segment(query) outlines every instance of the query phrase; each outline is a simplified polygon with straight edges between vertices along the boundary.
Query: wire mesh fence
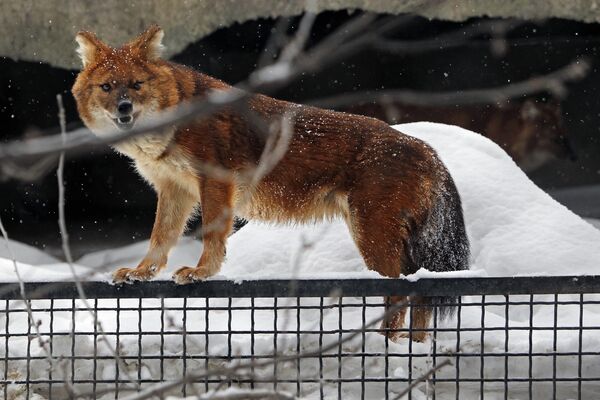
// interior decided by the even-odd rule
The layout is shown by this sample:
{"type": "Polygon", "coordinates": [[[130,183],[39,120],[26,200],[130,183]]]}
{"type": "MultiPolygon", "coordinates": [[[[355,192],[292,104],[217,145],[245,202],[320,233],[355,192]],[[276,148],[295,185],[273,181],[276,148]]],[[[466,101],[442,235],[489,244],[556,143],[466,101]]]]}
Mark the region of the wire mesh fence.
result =
{"type": "Polygon", "coordinates": [[[119,287],[103,283],[83,283],[88,302],[81,300],[73,283],[25,283],[25,302],[18,284],[1,285],[0,336],[0,392],[5,399],[121,398],[154,398],[215,394],[234,387],[238,390],[266,390],[299,398],[344,399],[397,399],[528,398],[533,399],[596,398],[600,397],[600,276],[578,277],[465,278],[423,279],[414,282],[390,279],[355,280],[249,281],[240,283],[212,281],[181,287],[169,282],[151,282],[119,287]],[[433,316],[424,341],[411,340],[420,336],[413,322],[421,304],[414,301],[420,295],[459,296],[453,316],[441,320],[437,306],[432,309],[433,316]],[[406,322],[402,328],[394,329],[380,323],[388,307],[386,296],[408,296],[406,322]]]}

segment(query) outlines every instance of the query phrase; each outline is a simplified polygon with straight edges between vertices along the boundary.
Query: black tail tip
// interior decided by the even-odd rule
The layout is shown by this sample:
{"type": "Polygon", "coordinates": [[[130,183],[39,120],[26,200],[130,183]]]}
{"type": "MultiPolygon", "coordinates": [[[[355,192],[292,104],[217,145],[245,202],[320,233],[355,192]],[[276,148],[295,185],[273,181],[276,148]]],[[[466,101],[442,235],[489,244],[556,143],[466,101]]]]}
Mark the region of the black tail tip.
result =
{"type": "Polygon", "coordinates": [[[434,316],[437,316],[437,321],[442,321],[447,320],[453,318],[456,314],[460,297],[443,296],[445,297],[431,297],[430,303],[434,308],[434,316]]]}

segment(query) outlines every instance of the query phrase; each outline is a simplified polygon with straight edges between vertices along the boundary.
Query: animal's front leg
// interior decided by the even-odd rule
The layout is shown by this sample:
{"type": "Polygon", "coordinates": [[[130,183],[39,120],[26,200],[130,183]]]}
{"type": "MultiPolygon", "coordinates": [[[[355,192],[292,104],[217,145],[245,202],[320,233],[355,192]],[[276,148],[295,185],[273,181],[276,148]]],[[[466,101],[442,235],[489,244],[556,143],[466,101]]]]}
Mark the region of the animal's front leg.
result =
{"type": "Polygon", "coordinates": [[[166,265],[169,252],[183,232],[187,220],[197,203],[197,196],[173,182],[168,181],[156,184],[158,199],[156,215],[150,241],[150,247],[146,255],[136,268],[121,268],[114,272],[112,280],[116,283],[139,280],[148,280],[154,277],[166,265]]]}
{"type": "Polygon", "coordinates": [[[219,181],[204,179],[201,186],[202,227],[203,251],[197,266],[193,267],[183,267],[176,271],[173,277],[174,281],[179,284],[185,284],[204,279],[218,273],[225,256],[225,246],[227,237],[232,228],[233,218],[233,184],[219,181]]]}

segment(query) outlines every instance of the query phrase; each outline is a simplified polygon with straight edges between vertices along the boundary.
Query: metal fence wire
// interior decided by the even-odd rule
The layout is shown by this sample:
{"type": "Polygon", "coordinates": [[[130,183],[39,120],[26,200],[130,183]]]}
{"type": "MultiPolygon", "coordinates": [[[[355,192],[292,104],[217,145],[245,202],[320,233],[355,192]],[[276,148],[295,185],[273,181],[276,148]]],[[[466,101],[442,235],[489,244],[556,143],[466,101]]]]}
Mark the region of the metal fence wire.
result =
{"type": "Polygon", "coordinates": [[[0,392],[4,399],[127,398],[160,398],[218,394],[230,388],[282,393],[282,398],[337,399],[510,399],[585,399],[600,398],[600,276],[573,277],[462,278],[422,279],[413,282],[400,279],[331,280],[277,280],[241,282],[209,281],[183,287],[160,281],[119,287],[97,282],[83,283],[88,306],[79,297],[74,283],[26,283],[23,288],[27,301],[23,301],[21,287],[13,283],[0,285],[0,380],[0,392]],[[386,311],[385,296],[459,296],[454,316],[442,320],[436,307],[424,343],[409,339],[416,334],[411,317],[420,305],[409,303],[405,326],[398,331],[407,337],[391,341],[379,321],[386,311]]]}

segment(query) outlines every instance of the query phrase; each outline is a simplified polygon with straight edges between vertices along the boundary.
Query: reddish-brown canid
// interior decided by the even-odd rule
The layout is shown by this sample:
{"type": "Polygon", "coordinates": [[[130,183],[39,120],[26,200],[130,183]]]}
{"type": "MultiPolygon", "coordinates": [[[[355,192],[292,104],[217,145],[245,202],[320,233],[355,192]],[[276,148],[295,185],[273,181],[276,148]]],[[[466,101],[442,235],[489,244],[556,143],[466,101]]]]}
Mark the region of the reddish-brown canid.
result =
{"type": "MultiPolygon", "coordinates": [[[[249,97],[244,110],[229,107],[207,117],[176,125],[171,129],[136,137],[115,145],[116,150],[132,158],[138,171],[157,191],[158,205],[148,253],[136,268],[121,268],[114,273],[115,282],[150,279],[166,266],[168,253],[184,230],[186,222],[199,204],[202,210],[204,248],[197,266],[179,268],[174,275],[174,281],[182,285],[217,274],[225,255],[225,245],[235,213],[246,218],[280,222],[310,222],[337,216],[344,218],[367,267],[389,277],[412,273],[422,267],[436,272],[468,269],[469,247],[464,225],[460,199],[452,178],[434,150],[422,141],[398,132],[385,123],[376,119],[304,106],[254,94],[249,97]],[[257,166],[269,137],[282,135],[284,117],[291,121],[291,135],[286,152],[279,161],[260,181],[250,186],[243,177],[257,166]],[[231,173],[214,176],[198,165],[211,165],[231,173]]],[[[230,86],[214,78],[160,58],[163,32],[158,26],[152,26],[137,38],[119,48],[111,48],[89,32],[81,32],[76,37],[83,66],[72,89],[80,115],[87,126],[99,136],[118,129],[126,130],[166,109],[204,96],[211,90],[228,90],[230,86]]],[[[413,329],[424,329],[429,323],[432,308],[417,307],[413,323],[413,329]]],[[[452,299],[443,299],[432,293],[430,297],[413,298],[414,302],[427,306],[443,300],[446,306],[452,306],[452,299]]],[[[396,329],[402,326],[406,308],[401,308],[385,323],[396,329]]],[[[425,333],[412,335],[417,340],[424,340],[425,333]]],[[[390,335],[393,340],[403,336],[396,333],[390,335]]],[[[389,298],[394,303],[403,298],[389,298]]]]}

